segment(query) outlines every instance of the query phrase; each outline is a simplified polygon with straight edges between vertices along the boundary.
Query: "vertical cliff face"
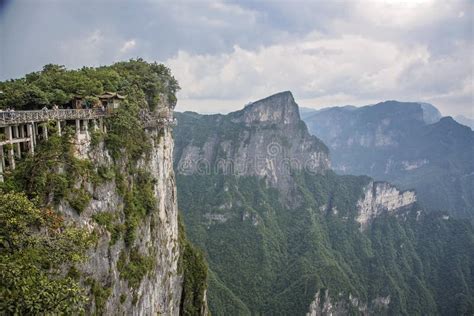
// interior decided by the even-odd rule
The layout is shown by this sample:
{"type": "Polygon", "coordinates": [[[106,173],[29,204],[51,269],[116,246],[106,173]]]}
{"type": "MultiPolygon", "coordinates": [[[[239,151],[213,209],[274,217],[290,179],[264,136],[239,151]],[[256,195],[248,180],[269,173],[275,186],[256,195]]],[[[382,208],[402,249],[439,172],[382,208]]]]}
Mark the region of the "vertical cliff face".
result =
{"type": "MultiPolygon", "coordinates": [[[[132,162],[135,168],[150,173],[153,184],[153,195],[155,199],[154,211],[145,217],[137,226],[137,236],[132,246],[135,255],[143,259],[133,262],[134,258],[123,259],[128,247],[123,238],[116,239],[115,226],[123,225],[125,220],[125,204],[115,179],[103,183],[97,186],[86,185],[93,199],[79,216],[64,200],[59,207],[59,211],[68,216],[72,220],[98,233],[98,240],[95,248],[89,251],[88,260],[80,269],[86,283],[92,283],[90,304],[87,308],[91,311],[100,311],[108,315],[124,314],[129,315],[150,315],[159,314],[178,315],[182,281],[178,269],[179,254],[176,191],[172,160],[174,143],[170,126],[148,130],[147,135],[152,145],[148,158],[132,162]],[[98,223],[95,219],[100,218],[101,214],[110,214],[113,223],[98,223]],[[139,265],[145,265],[143,258],[149,261],[143,273],[137,270],[144,269],[139,265]],[[142,277],[138,280],[127,275],[137,273],[142,277]]],[[[105,168],[124,168],[119,162],[115,167],[108,151],[102,142],[97,148],[92,148],[86,137],[77,147],[77,153],[88,152],[88,157],[93,165],[105,168]]]]}
{"type": "Polygon", "coordinates": [[[385,182],[377,182],[371,181],[364,189],[363,197],[357,202],[358,213],[356,219],[356,221],[360,224],[361,230],[365,230],[375,218],[384,212],[394,213],[398,210],[411,205],[416,202],[416,196],[414,191],[400,191],[395,187],[385,182]]]}
{"type": "Polygon", "coordinates": [[[247,105],[244,109],[225,115],[199,115],[189,112],[177,114],[178,121],[186,126],[186,130],[179,129],[177,136],[178,148],[175,158],[178,172],[185,175],[197,174],[204,175],[215,173],[238,176],[257,176],[265,179],[268,183],[284,192],[289,192],[294,186],[290,170],[306,171],[317,175],[329,170],[330,164],[328,149],[318,138],[310,135],[305,125],[300,119],[298,106],[290,92],[282,92],[247,105]]]}
{"type": "MultiPolygon", "coordinates": [[[[162,65],[137,59],[98,68],[67,70],[60,66],[48,65],[31,80],[21,80],[26,88],[41,92],[46,96],[45,104],[67,107],[74,103],[74,117],[63,117],[60,122],[41,121],[43,137],[39,138],[34,151],[9,166],[8,177],[0,185],[0,196],[6,191],[28,207],[15,203],[1,208],[2,229],[9,222],[22,222],[23,236],[41,241],[45,246],[30,242],[23,249],[11,247],[13,253],[25,259],[19,264],[9,257],[8,264],[17,267],[20,276],[28,275],[28,287],[9,276],[1,280],[0,314],[7,309],[20,314],[71,314],[71,310],[90,315],[154,315],[203,314],[207,312],[206,299],[207,266],[202,256],[185,237],[184,226],[178,223],[177,199],[173,161],[173,110],[176,103],[176,92],[179,88],[169,69],[162,65]],[[109,89],[120,92],[121,96],[116,93],[112,104],[108,98],[96,97],[109,89]],[[67,101],[65,97],[75,95],[77,86],[83,87],[84,98],[80,97],[67,101]],[[24,209],[37,217],[18,216],[17,208],[24,209]],[[28,269],[37,271],[36,280],[29,276],[28,269]],[[41,252],[42,256],[22,254],[28,251],[41,252]],[[98,110],[93,114],[83,109],[92,107],[98,110]],[[45,298],[36,299],[36,291],[45,298]],[[4,300],[3,293],[13,293],[4,300]]],[[[13,100],[16,86],[11,86],[5,95],[13,100]]],[[[1,233],[17,234],[15,227],[1,233]]],[[[19,104],[19,109],[25,108],[26,104],[19,104]]]]}
{"type": "MultiPolygon", "coordinates": [[[[471,245],[470,228],[460,229],[465,235],[452,242],[450,234],[457,228],[446,219],[429,217],[418,207],[414,191],[402,191],[385,182],[377,182],[365,176],[338,175],[330,170],[327,149],[318,139],[310,136],[300,119],[297,106],[290,93],[284,92],[247,105],[243,110],[225,115],[201,115],[189,112],[177,114],[175,159],[180,204],[192,240],[206,251],[210,269],[209,301],[211,313],[221,315],[236,314],[333,315],[398,315],[420,310],[428,314],[443,314],[444,306],[455,307],[454,300],[435,290],[438,280],[447,280],[443,274],[453,270],[443,265],[460,267],[469,263],[464,246],[451,247],[451,242],[471,245]],[[298,168],[298,162],[311,161],[313,156],[319,163],[317,169],[298,168]],[[256,168],[242,167],[241,161],[260,161],[256,168]],[[444,248],[455,255],[449,256],[428,249],[444,248]],[[286,162],[293,163],[289,169],[277,168],[286,162]]],[[[471,293],[462,286],[461,277],[449,285],[452,293],[471,293]]],[[[377,140],[388,145],[390,141],[383,132],[377,140]]]]}
{"type": "Polygon", "coordinates": [[[386,314],[390,301],[390,296],[384,297],[378,297],[372,300],[369,308],[367,304],[354,297],[350,294],[346,297],[340,297],[344,295],[340,292],[337,296],[337,301],[334,301],[329,294],[329,290],[319,290],[315,295],[314,299],[311,303],[308,311],[305,315],[310,316],[326,316],[330,315],[335,316],[341,316],[350,314],[369,315],[386,314]]]}

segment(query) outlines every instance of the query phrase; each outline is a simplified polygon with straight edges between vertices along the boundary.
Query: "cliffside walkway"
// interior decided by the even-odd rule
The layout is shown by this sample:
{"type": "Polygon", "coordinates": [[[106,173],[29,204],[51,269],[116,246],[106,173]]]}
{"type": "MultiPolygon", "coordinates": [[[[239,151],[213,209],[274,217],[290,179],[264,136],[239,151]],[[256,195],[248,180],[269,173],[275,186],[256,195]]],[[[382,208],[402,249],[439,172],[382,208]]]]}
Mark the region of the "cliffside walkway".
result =
{"type": "MultiPolygon", "coordinates": [[[[0,183],[4,180],[4,171],[6,168],[15,169],[15,159],[20,159],[25,152],[33,155],[35,151],[35,147],[39,141],[48,139],[48,126],[51,126],[51,121],[56,127],[56,131],[60,136],[63,128],[67,125],[75,125],[76,137],[78,142],[88,139],[90,139],[89,130],[90,126],[95,131],[99,130],[104,133],[106,133],[105,119],[113,115],[113,112],[100,109],[44,109],[46,110],[23,111],[4,111],[0,112],[0,183]]],[[[166,108],[156,112],[151,113],[145,112],[140,113],[140,117],[144,128],[156,128],[176,125],[176,121],[172,115],[172,111],[166,108]]]]}
{"type": "Polygon", "coordinates": [[[99,109],[58,109],[56,110],[45,110],[23,111],[14,111],[0,112],[0,127],[4,127],[17,124],[24,124],[51,121],[61,121],[83,119],[97,119],[109,116],[109,115],[106,111],[99,109]]]}

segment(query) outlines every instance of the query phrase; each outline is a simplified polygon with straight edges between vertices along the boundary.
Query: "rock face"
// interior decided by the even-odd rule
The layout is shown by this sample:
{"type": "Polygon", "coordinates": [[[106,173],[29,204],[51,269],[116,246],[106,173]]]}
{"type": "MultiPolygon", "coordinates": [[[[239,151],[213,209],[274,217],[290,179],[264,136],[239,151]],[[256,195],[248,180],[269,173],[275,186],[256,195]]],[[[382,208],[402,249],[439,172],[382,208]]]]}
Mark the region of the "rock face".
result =
{"type": "Polygon", "coordinates": [[[333,169],[339,173],[371,176],[377,180],[390,182],[404,189],[415,189],[420,203],[427,211],[442,211],[459,218],[474,218],[474,183],[473,179],[474,169],[473,157],[474,149],[474,131],[458,123],[449,117],[440,118],[440,112],[430,104],[387,101],[372,105],[358,108],[352,107],[336,107],[313,111],[307,110],[303,117],[311,133],[324,141],[330,149],[333,169]]]}
{"type": "MultiPolygon", "coordinates": [[[[112,214],[119,225],[124,223],[124,202],[114,179],[97,186],[87,184],[88,190],[93,198],[84,211],[79,215],[64,200],[59,207],[59,211],[72,221],[97,232],[99,237],[96,247],[88,252],[88,261],[80,267],[84,279],[94,280],[108,295],[99,307],[96,295],[92,290],[90,304],[87,308],[89,313],[100,312],[106,315],[178,315],[182,288],[182,278],[178,270],[179,255],[176,189],[173,167],[173,151],[174,145],[170,126],[159,129],[149,129],[147,133],[152,143],[150,157],[146,160],[135,161],[135,167],[146,171],[152,176],[156,210],[137,225],[137,236],[132,247],[144,256],[151,256],[152,268],[140,281],[138,287],[133,288],[122,276],[119,268],[121,255],[126,249],[123,237],[113,243],[111,233],[103,226],[98,225],[93,218],[99,214],[112,214]]],[[[111,167],[115,165],[103,143],[96,148],[90,148],[90,142],[80,142],[77,147],[77,151],[84,159],[84,153],[88,153],[88,159],[96,166],[111,167]]],[[[116,162],[115,167],[122,168],[121,164],[116,162]]]]}
{"type": "Polygon", "coordinates": [[[371,181],[364,189],[364,196],[357,202],[358,214],[356,219],[360,224],[361,230],[366,229],[371,222],[379,215],[384,212],[393,213],[402,208],[409,206],[416,202],[416,196],[414,191],[407,191],[401,192],[395,187],[385,182],[375,182],[371,181]]]}
{"type": "MultiPolygon", "coordinates": [[[[225,115],[202,115],[188,112],[177,115],[178,125],[175,131],[175,160],[180,203],[191,240],[206,252],[210,269],[209,301],[211,313],[218,315],[353,315],[402,315],[418,309],[427,314],[450,314],[436,311],[460,305],[452,300],[470,292],[461,287],[468,283],[444,276],[444,271],[454,271],[447,266],[468,266],[470,262],[453,258],[458,255],[465,259],[466,248],[472,249],[470,230],[460,229],[466,236],[452,240],[451,232],[459,229],[453,225],[439,225],[439,231],[431,228],[442,220],[425,215],[418,206],[413,191],[401,191],[386,183],[373,181],[367,176],[339,175],[330,170],[327,149],[317,138],[309,136],[290,93],[284,92],[248,105],[243,110],[225,115]],[[453,295],[437,294],[438,281],[452,280],[453,295]],[[312,158],[317,162],[315,173],[297,164],[312,158]],[[425,251],[444,247],[458,252],[453,256],[446,256],[443,251],[425,251]],[[296,165],[286,173],[278,166],[291,160],[296,165]],[[261,165],[243,164],[246,160],[262,162],[261,165]],[[426,277],[427,270],[440,278],[426,277]],[[451,241],[462,246],[452,247],[451,241]]],[[[370,146],[377,143],[384,148],[396,146],[397,138],[381,128],[376,137],[359,141],[370,146]]],[[[421,168],[425,161],[421,159],[405,163],[405,168],[421,168]]],[[[422,120],[419,104],[413,113],[415,120],[422,120]]],[[[410,121],[414,118],[399,118],[410,121]]]]}
{"type": "Polygon", "coordinates": [[[184,124],[189,130],[179,130],[176,138],[178,150],[175,159],[178,172],[185,175],[194,174],[209,174],[213,172],[239,176],[258,176],[264,178],[271,184],[285,191],[289,191],[291,184],[290,170],[304,170],[314,173],[322,173],[329,169],[330,165],[328,151],[325,145],[317,138],[309,134],[305,125],[300,119],[298,107],[290,92],[282,92],[248,105],[242,110],[225,115],[201,115],[187,112],[176,115],[180,124],[184,124]]]}
{"type": "Polygon", "coordinates": [[[363,303],[358,299],[349,294],[349,297],[341,297],[342,293],[339,293],[338,297],[338,301],[333,301],[329,294],[329,290],[319,290],[315,295],[314,299],[310,304],[308,313],[305,314],[308,316],[341,316],[351,314],[356,311],[360,315],[370,315],[385,314],[390,303],[390,296],[384,297],[378,297],[372,300],[370,308],[364,303],[363,303]]]}

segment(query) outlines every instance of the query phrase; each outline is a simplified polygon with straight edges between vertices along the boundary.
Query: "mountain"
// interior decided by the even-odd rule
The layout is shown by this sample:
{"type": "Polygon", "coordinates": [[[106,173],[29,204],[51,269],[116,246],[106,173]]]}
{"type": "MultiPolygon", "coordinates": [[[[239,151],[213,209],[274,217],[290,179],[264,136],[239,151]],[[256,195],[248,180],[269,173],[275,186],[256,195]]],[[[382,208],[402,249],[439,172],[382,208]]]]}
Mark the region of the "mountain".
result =
{"type": "Polygon", "coordinates": [[[423,112],[423,118],[424,122],[428,124],[432,124],[438,122],[442,117],[442,116],[438,109],[431,104],[427,103],[424,103],[420,102],[421,107],[423,112]]]}
{"type": "Polygon", "coordinates": [[[246,106],[243,110],[224,115],[208,115],[204,116],[194,113],[178,114],[177,118],[180,126],[187,126],[186,130],[179,127],[176,131],[176,153],[178,169],[181,174],[209,173],[213,172],[243,176],[257,176],[262,177],[270,183],[289,192],[293,189],[289,169],[294,168],[298,170],[306,169],[316,173],[321,173],[329,169],[328,149],[319,139],[310,135],[305,125],[300,119],[298,108],[290,92],[282,92],[246,106]]]}
{"type": "Polygon", "coordinates": [[[457,115],[456,117],[455,115],[455,120],[461,124],[467,126],[471,128],[471,130],[474,130],[474,119],[466,117],[466,116],[461,115],[457,115]]]}
{"type": "Polygon", "coordinates": [[[333,168],[337,172],[345,174],[366,174],[378,180],[390,181],[405,189],[415,189],[423,207],[429,210],[445,211],[457,217],[474,219],[474,132],[449,117],[439,119],[439,114],[431,105],[416,103],[405,103],[394,101],[386,101],[379,104],[357,108],[347,108],[335,107],[307,113],[303,117],[311,133],[322,139],[330,148],[333,168]]]}
{"type": "MultiPolygon", "coordinates": [[[[309,135],[291,93],[285,92],[263,99],[227,115],[204,115],[188,112],[175,114],[179,125],[174,129],[176,149],[174,159],[177,176],[178,202],[190,239],[203,250],[209,265],[209,282],[208,297],[210,310],[213,315],[317,315],[374,314],[388,315],[445,314],[468,315],[474,311],[474,287],[472,270],[474,266],[474,230],[469,222],[453,219],[441,213],[426,213],[418,206],[416,192],[409,190],[401,190],[386,182],[375,181],[367,176],[336,175],[330,168],[327,148],[318,138],[309,135]]],[[[422,119],[422,113],[414,111],[414,119],[422,119]]]]}
{"type": "MultiPolygon", "coordinates": [[[[0,315],[207,315],[206,292],[207,268],[200,253],[188,241],[178,219],[175,175],[172,162],[173,147],[172,124],[146,124],[145,117],[153,117],[164,112],[171,115],[176,101],[175,94],[177,85],[166,66],[137,59],[108,66],[75,70],[67,70],[60,66],[48,65],[40,72],[29,74],[25,78],[0,83],[3,93],[0,102],[1,106],[18,101],[17,115],[21,114],[20,109],[36,107],[36,121],[42,115],[60,113],[38,109],[37,97],[49,105],[67,103],[80,86],[91,101],[107,87],[126,96],[113,112],[98,118],[100,125],[92,117],[82,114],[80,119],[72,120],[65,116],[61,118],[61,130],[56,120],[25,123],[41,130],[43,137],[30,134],[34,141],[34,152],[17,144],[15,157],[11,155],[5,169],[1,168],[0,195],[0,315]]],[[[1,120],[2,131],[8,130],[10,122],[1,120]]],[[[18,138],[18,129],[25,126],[13,125],[18,138]]],[[[85,108],[71,113],[88,113],[85,108]]],[[[3,158],[5,141],[0,147],[3,158]]]]}

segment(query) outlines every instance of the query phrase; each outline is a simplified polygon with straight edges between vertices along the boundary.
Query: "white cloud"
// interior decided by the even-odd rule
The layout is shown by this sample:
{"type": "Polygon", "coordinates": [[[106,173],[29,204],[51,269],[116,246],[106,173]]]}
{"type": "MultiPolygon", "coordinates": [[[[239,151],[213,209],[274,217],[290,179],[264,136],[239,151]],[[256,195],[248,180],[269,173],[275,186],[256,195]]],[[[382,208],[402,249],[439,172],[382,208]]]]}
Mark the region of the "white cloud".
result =
{"type": "Polygon", "coordinates": [[[95,30],[77,37],[62,41],[59,47],[59,58],[54,62],[57,63],[64,64],[69,67],[77,68],[83,65],[97,65],[103,54],[106,47],[106,38],[101,30],[95,30]]]}
{"type": "Polygon", "coordinates": [[[448,114],[472,110],[472,88],[463,91],[463,83],[472,79],[472,29],[474,6],[473,0],[425,0],[297,1],[242,1],[234,0],[166,1],[144,1],[140,7],[126,1],[112,7],[105,2],[95,2],[86,8],[81,3],[72,1],[51,1],[43,3],[12,2],[1,18],[0,23],[4,39],[0,59],[0,78],[18,77],[29,71],[40,69],[46,63],[60,63],[72,68],[108,64],[133,57],[162,61],[169,65],[181,83],[180,105],[202,110],[195,105],[211,104],[222,111],[238,108],[245,102],[282,90],[292,90],[300,103],[307,105],[358,104],[386,99],[433,100],[448,114]],[[22,37],[14,36],[17,29],[22,29],[22,37]],[[87,9],[88,24],[83,18],[87,9]],[[51,12],[58,18],[50,20],[51,12]]]}
{"type": "Polygon", "coordinates": [[[135,48],[136,44],[136,41],[133,39],[125,42],[124,43],[120,49],[120,53],[122,53],[123,54],[128,52],[134,48],[135,48]]]}
{"type": "MultiPolygon", "coordinates": [[[[461,91],[472,94],[472,87],[463,87],[464,82],[472,78],[469,67],[462,63],[466,58],[467,49],[457,49],[462,54],[440,58],[433,57],[425,46],[401,46],[392,42],[380,41],[352,35],[330,38],[314,33],[303,38],[282,44],[272,45],[249,50],[236,46],[231,53],[210,55],[192,54],[182,51],[166,62],[172,69],[182,88],[180,95],[180,109],[199,111],[209,111],[213,109],[226,112],[243,106],[237,100],[254,100],[279,91],[290,90],[307,106],[318,106],[340,104],[362,104],[390,99],[413,100],[434,100],[447,103],[447,98],[433,97],[443,91],[461,91]],[[236,100],[233,105],[226,100],[236,100]],[[206,102],[213,105],[205,108],[206,102]]],[[[466,107],[465,103],[450,109],[459,112],[466,107]]],[[[448,105],[440,104],[442,108],[448,105]]]]}

